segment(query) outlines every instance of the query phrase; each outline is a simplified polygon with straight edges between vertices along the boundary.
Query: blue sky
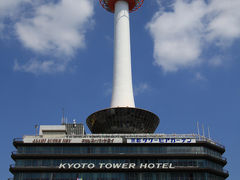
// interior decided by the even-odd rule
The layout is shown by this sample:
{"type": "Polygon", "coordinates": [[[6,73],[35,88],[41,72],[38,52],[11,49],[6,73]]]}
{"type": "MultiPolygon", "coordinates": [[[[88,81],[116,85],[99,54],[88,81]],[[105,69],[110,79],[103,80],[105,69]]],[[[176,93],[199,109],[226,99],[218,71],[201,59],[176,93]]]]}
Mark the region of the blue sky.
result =
{"type": "MultiPolygon", "coordinates": [[[[240,0],[175,0],[146,0],[141,9],[131,15],[131,34],[132,56],[133,82],[136,106],[152,111],[160,117],[161,121],[157,133],[197,133],[196,122],[205,126],[205,135],[209,126],[211,137],[226,146],[226,151],[224,155],[229,160],[226,169],[230,171],[229,179],[233,180],[239,177],[238,169],[240,145],[239,140],[240,94],[240,45],[240,0]]],[[[85,124],[86,118],[95,111],[109,107],[111,98],[113,52],[113,15],[102,8],[96,0],[46,0],[42,1],[24,0],[0,0],[0,104],[1,124],[0,131],[2,139],[1,152],[1,170],[2,180],[12,176],[8,171],[9,165],[13,163],[10,157],[11,151],[15,150],[12,144],[13,138],[20,137],[27,134],[34,134],[34,124],[61,124],[61,109],[65,107],[65,113],[70,123],[73,119],[85,124]]]]}

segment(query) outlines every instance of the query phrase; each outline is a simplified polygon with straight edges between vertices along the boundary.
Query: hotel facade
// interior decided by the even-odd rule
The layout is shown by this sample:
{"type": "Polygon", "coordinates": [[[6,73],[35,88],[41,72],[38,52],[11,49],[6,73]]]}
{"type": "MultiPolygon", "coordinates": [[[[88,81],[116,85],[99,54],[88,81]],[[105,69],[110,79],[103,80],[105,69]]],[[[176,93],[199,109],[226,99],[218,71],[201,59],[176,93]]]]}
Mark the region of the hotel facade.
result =
{"type": "Polygon", "coordinates": [[[14,176],[13,180],[225,180],[228,176],[228,172],[223,169],[227,162],[223,155],[225,148],[221,145],[214,141],[205,137],[193,134],[85,134],[83,125],[79,124],[67,124],[69,125],[49,126],[40,126],[40,131],[38,136],[25,136],[19,139],[14,139],[13,143],[17,150],[12,153],[12,158],[16,163],[10,166],[10,170],[14,176]],[[67,132],[67,126],[72,128],[67,132]],[[78,131],[74,130],[78,125],[78,131]]]}

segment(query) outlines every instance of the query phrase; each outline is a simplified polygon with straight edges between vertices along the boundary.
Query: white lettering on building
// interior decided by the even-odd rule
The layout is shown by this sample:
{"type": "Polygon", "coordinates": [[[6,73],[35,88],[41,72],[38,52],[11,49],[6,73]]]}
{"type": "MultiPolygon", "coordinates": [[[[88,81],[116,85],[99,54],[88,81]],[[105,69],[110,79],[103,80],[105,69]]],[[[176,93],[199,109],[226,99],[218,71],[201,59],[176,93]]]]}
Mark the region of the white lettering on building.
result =
{"type": "Polygon", "coordinates": [[[144,169],[150,169],[148,170],[155,169],[171,169],[175,168],[172,163],[140,163],[138,166],[134,163],[100,163],[97,165],[96,165],[93,163],[61,163],[58,168],[61,169],[92,169],[96,168],[103,169],[137,169],[135,168],[144,169]]]}

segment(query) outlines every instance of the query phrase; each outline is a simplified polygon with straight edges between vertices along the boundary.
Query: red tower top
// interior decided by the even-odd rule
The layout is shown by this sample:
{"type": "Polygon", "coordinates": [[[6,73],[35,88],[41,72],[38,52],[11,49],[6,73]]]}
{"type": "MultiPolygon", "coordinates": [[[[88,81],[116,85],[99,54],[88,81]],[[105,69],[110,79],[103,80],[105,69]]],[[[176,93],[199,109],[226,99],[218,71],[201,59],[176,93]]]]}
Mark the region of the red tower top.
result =
{"type": "MultiPolygon", "coordinates": [[[[142,5],[144,1],[145,0],[122,0],[128,2],[129,6],[129,12],[132,12],[138,10],[142,5]]],[[[101,5],[107,10],[113,13],[114,13],[114,6],[117,1],[120,1],[118,0],[99,0],[101,5]]]]}

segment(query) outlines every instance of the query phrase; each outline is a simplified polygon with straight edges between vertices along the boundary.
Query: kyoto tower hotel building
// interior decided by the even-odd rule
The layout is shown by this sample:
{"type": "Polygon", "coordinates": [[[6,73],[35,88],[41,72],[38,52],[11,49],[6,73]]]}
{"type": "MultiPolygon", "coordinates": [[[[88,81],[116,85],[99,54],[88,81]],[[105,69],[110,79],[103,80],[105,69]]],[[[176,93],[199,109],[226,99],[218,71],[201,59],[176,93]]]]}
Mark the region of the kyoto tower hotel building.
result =
{"type": "Polygon", "coordinates": [[[225,158],[222,156],[225,151],[224,146],[208,138],[199,134],[156,134],[154,133],[160,121],[157,115],[149,111],[141,109],[135,107],[132,84],[129,13],[138,10],[142,5],[144,0],[99,0],[101,5],[108,11],[114,13],[114,53],[113,88],[111,107],[94,113],[87,118],[86,122],[92,134],[86,134],[84,125],[74,122],[71,124],[65,122],[63,117],[62,125],[41,125],[38,134],[14,139],[13,144],[16,149],[11,156],[15,163],[10,166],[10,171],[13,175],[13,180],[225,180],[229,175],[227,171],[223,169],[227,162],[225,158]]]}

